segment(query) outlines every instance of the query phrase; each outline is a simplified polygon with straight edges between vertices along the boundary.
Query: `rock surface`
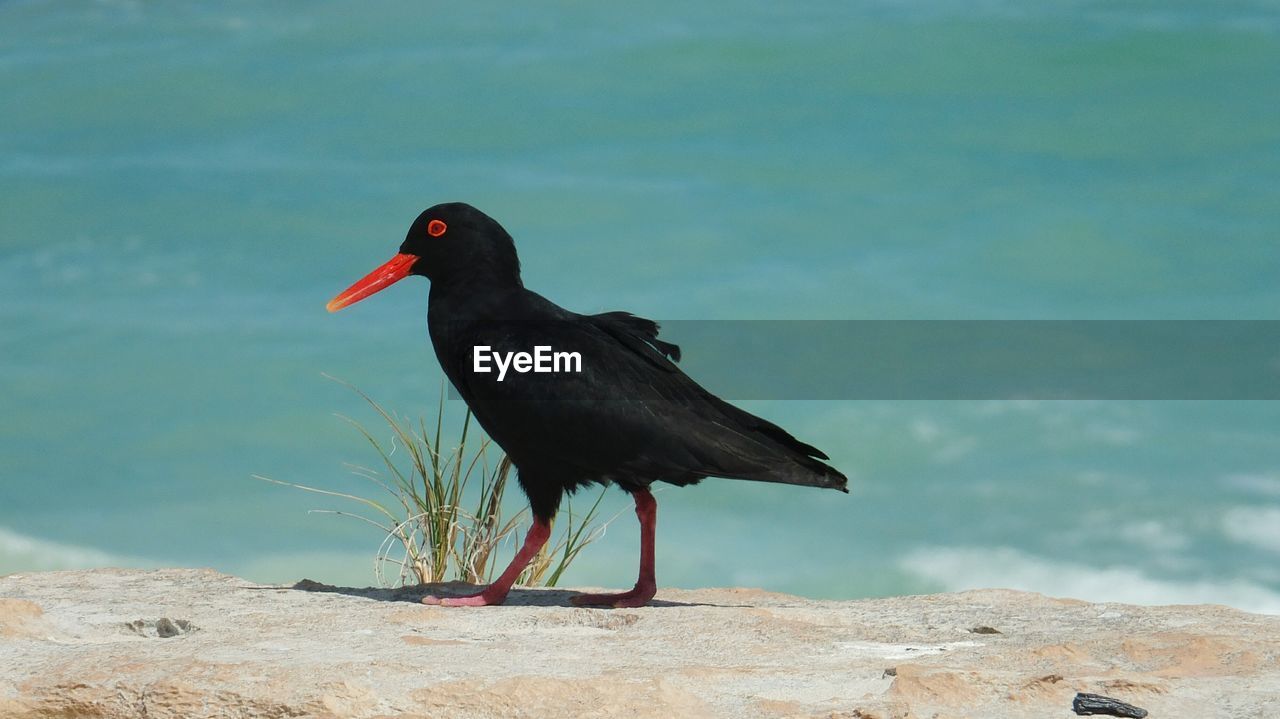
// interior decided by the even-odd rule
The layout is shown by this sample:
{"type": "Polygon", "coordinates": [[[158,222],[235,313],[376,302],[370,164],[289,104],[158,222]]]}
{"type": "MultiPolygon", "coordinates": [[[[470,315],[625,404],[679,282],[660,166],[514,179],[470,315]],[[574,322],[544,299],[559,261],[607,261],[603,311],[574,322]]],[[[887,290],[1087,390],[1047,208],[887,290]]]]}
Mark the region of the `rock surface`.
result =
{"type": "Polygon", "coordinates": [[[231,717],[838,717],[1073,717],[1070,706],[1077,690],[1107,695],[1150,710],[1150,717],[1280,717],[1280,619],[1217,606],[1147,607],[1088,603],[1004,590],[857,601],[816,601],[753,590],[661,590],[653,607],[619,610],[573,608],[568,590],[516,590],[507,606],[475,609],[428,607],[414,602],[426,589],[374,590],[333,588],[304,581],[295,587],[262,586],[207,570],[93,571],[18,574],[0,578],[0,718],[231,717]]]}

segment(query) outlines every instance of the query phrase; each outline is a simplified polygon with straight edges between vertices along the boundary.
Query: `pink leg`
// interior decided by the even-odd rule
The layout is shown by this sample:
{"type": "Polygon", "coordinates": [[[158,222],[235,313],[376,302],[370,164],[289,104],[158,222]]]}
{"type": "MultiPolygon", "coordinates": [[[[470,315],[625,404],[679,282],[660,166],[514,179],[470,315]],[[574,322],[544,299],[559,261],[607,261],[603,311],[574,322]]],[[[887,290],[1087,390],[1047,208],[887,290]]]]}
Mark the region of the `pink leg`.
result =
{"type": "Polygon", "coordinates": [[[614,594],[586,594],[575,596],[572,600],[575,605],[608,605],[617,608],[644,606],[656,593],[654,546],[656,519],[656,501],[648,490],[639,490],[633,494],[641,530],[640,565],[638,580],[633,589],[627,592],[614,594]]]}
{"type": "Polygon", "coordinates": [[[550,523],[536,518],[527,535],[523,545],[506,569],[498,579],[481,591],[473,594],[454,597],[438,597],[429,594],[421,600],[423,604],[450,606],[483,606],[503,603],[516,579],[549,538],[551,531],[550,523]]]}

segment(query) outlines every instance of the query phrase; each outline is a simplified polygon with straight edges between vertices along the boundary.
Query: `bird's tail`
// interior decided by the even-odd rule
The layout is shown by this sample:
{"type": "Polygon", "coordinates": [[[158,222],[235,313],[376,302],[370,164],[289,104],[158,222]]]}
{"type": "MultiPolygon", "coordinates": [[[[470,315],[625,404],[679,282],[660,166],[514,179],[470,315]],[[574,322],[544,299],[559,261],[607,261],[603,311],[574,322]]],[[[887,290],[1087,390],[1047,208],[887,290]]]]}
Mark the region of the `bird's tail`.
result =
{"type": "Polygon", "coordinates": [[[738,467],[725,475],[737,479],[834,489],[848,493],[848,479],[843,473],[827,464],[812,457],[793,457],[791,460],[773,464],[738,467]]]}
{"type": "Polygon", "coordinates": [[[845,474],[826,463],[827,455],[814,447],[798,440],[777,426],[741,411],[736,410],[754,421],[752,426],[705,425],[692,437],[688,447],[706,475],[756,481],[835,489],[847,493],[848,480],[845,474]]]}
{"type": "Polygon", "coordinates": [[[786,478],[781,480],[785,483],[835,489],[848,493],[848,479],[846,475],[829,465],[812,457],[808,457],[798,461],[796,470],[784,474],[786,478]]]}
{"type": "Polygon", "coordinates": [[[718,405],[721,411],[733,420],[737,436],[734,443],[738,459],[746,461],[750,468],[734,476],[742,479],[835,489],[847,493],[847,476],[825,462],[829,457],[819,449],[798,439],[779,426],[708,394],[708,398],[718,405]]]}

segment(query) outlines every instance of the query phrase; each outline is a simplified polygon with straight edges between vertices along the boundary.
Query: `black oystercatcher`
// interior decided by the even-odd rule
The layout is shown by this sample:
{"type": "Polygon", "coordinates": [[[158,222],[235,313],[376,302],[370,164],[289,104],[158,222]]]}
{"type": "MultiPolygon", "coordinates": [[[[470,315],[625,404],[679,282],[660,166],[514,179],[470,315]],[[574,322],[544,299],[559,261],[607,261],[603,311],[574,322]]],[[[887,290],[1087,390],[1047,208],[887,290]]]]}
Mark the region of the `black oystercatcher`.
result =
{"type": "Polygon", "coordinates": [[[482,427],[510,457],[532,509],[533,523],[519,552],[499,578],[479,593],[458,597],[424,597],[428,604],[477,606],[502,603],[520,572],[547,540],[562,497],[587,484],[612,482],[633,496],[641,529],[640,571],[636,587],[624,593],[575,596],[575,604],[633,607],[645,605],[655,594],[654,543],[656,503],[648,488],[655,480],[685,486],[711,476],[848,490],[846,476],[823,462],[828,456],[773,424],[729,404],[702,388],[676,366],[680,348],[659,338],[657,323],[623,312],[584,315],[565,310],[523,286],[514,241],[499,223],[467,203],[450,203],[433,206],[417,216],[397,255],[332,300],[327,308],[334,312],[415,273],[430,278],[428,329],[441,366],[482,427]]]}

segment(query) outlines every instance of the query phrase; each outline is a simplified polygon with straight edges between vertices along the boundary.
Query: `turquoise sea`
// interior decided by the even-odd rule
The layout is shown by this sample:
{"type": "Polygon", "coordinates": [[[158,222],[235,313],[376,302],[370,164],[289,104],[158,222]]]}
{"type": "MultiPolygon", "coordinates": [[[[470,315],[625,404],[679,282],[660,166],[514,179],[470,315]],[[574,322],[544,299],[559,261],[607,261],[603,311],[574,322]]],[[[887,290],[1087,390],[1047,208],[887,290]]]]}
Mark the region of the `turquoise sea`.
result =
{"type": "MultiPolygon", "coordinates": [[[[334,316],[324,302],[395,251],[415,214],[437,201],[466,200],[499,219],[517,238],[528,286],[579,312],[624,309],[663,320],[820,319],[1280,319],[1280,3],[1272,1],[880,1],[796,3],[278,3],[8,2],[0,4],[0,453],[0,572],[87,566],[209,566],[260,581],[369,584],[380,534],[359,522],[309,511],[343,503],[254,480],[252,474],[336,489],[362,488],[343,463],[372,464],[368,445],[334,413],[375,420],[357,397],[322,373],[345,379],[403,415],[431,415],[442,383],[424,328],[427,281],[411,280],[334,316]]],[[[676,586],[748,585],[818,597],[857,597],[990,586],[1140,603],[1214,602],[1280,613],[1280,404],[1273,401],[824,400],[742,402],[826,451],[851,478],[851,494],[716,480],[659,494],[658,581],[676,586]]],[[[611,492],[604,512],[622,514],[564,577],[568,585],[628,586],[635,577],[637,532],[624,495],[611,492]]],[[[782,362],[796,347],[763,346],[733,371],[782,362]]]]}

